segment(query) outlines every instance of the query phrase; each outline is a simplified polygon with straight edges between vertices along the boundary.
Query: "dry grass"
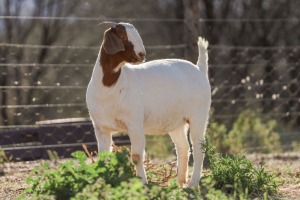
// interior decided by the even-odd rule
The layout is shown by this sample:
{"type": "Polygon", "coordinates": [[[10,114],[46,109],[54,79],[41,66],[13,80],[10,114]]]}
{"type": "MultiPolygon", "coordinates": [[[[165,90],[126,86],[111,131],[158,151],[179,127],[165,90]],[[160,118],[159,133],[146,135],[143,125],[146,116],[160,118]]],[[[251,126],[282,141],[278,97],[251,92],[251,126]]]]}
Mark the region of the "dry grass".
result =
{"type": "MultiPolygon", "coordinates": [[[[153,184],[158,184],[161,186],[167,186],[169,180],[175,178],[177,175],[176,163],[174,162],[153,162],[148,155],[146,158],[144,162],[145,168],[147,172],[148,183],[153,184]]],[[[119,147],[113,144],[113,152],[122,152],[124,147],[119,147]]],[[[92,160],[91,154],[86,147],[82,146],[87,154],[92,160]]],[[[125,147],[129,152],[130,152],[129,148],[125,147]]]]}

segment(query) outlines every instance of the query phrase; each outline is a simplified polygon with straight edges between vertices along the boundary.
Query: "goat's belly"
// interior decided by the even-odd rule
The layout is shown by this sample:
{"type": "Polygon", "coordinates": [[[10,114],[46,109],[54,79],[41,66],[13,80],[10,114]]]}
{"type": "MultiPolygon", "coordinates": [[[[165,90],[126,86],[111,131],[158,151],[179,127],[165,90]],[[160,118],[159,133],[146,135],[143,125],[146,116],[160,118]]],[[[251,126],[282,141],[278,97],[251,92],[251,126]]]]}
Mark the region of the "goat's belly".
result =
{"type": "Polygon", "coordinates": [[[152,135],[165,134],[170,132],[173,131],[179,127],[180,127],[187,123],[186,122],[185,118],[181,115],[179,116],[171,116],[164,118],[159,117],[155,118],[146,118],[144,122],[144,130],[145,134],[152,135]]]}

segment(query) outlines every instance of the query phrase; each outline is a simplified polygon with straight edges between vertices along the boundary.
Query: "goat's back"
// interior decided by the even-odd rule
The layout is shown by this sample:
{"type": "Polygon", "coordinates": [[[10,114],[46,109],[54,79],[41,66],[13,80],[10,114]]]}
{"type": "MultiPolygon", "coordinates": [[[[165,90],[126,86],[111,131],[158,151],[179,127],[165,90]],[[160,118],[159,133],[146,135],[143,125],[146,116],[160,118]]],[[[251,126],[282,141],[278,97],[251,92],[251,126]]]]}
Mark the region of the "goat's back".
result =
{"type": "Polygon", "coordinates": [[[204,73],[195,65],[188,61],[176,59],[166,59],[164,60],[157,60],[134,66],[129,65],[123,68],[125,73],[126,73],[129,86],[131,85],[130,81],[136,81],[140,84],[136,90],[136,94],[137,99],[141,99],[144,107],[144,122],[145,132],[156,132],[161,133],[171,131],[186,122],[184,120],[201,114],[201,108],[207,109],[210,105],[210,85],[204,73]]]}

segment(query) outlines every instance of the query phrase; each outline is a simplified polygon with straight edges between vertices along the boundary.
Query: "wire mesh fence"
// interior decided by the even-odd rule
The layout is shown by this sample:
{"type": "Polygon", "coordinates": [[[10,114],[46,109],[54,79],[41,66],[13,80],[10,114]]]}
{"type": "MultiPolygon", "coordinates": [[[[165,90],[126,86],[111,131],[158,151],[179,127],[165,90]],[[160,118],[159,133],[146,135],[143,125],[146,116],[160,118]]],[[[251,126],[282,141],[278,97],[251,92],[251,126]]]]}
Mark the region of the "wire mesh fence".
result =
{"type": "MultiPolygon", "coordinates": [[[[81,143],[89,144],[95,151],[96,143],[91,122],[86,120],[88,116],[85,100],[85,92],[98,52],[98,47],[94,45],[45,45],[14,43],[0,43],[1,52],[0,61],[1,76],[0,91],[1,102],[0,109],[0,146],[9,155],[13,155],[14,160],[24,160],[48,157],[47,148],[57,152],[59,156],[68,157],[72,151],[81,148],[81,143]],[[70,119],[57,122],[53,120],[66,118],[70,119]],[[84,118],[80,121],[69,118],[84,118]],[[47,124],[44,120],[52,120],[47,124]]],[[[275,120],[282,125],[283,140],[291,140],[300,141],[299,131],[300,121],[300,91],[298,86],[300,77],[299,62],[300,54],[299,37],[293,45],[280,45],[276,43],[263,46],[254,46],[234,44],[218,44],[222,39],[221,35],[216,39],[215,33],[207,37],[211,44],[209,48],[209,75],[212,88],[212,108],[211,121],[218,121],[230,126],[244,110],[249,109],[275,120]]],[[[211,31],[215,32],[223,23],[222,30],[226,28],[228,22],[232,22],[241,26],[245,24],[267,23],[278,27],[278,23],[291,23],[295,26],[299,26],[299,19],[295,18],[287,19],[199,19],[204,35],[211,31]]],[[[178,43],[168,44],[146,45],[148,60],[164,57],[177,58],[183,58],[183,51],[186,46],[183,40],[178,43]]],[[[184,26],[185,21],[180,19],[127,19],[127,21],[150,23],[164,22],[167,27],[169,23],[179,23],[184,26]]],[[[35,20],[71,20],[61,17],[48,18],[44,17],[24,17],[35,20]]],[[[24,18],[15,16],[0,16],[0,20],[19,20],[24,18]]],[[[100,18],[71,18],[74,20],[96,22],[100,18]]],[[[115,138],[117,143],[128,143],[128,138],[115,138]]],[[[260,40],[259,36],[251,35],[252,40],[260,40]]],[[[225,34],[230,35],[231,30],[227,30],[225,34]]],[[[255,149],[265,148],[259,146],[255,149]]]]}
{"type": "MultiPolygon", "coordinates": [[[[220,48],[213,45],[210,49],[210,79],[212,87],[214,108],[220,105],[223,109],[215,109],[214,118],[235,117],[240,113],[239,109],[244,109],[253,105],[257,105],[261,112],[266,112],[271,111],[270,115],[281,118],[287,118],[295,116],[290,123],[295,123],[299,122],[299,109],[297,109],[299,98],[298,82],[299,78],[299,51],[300,47],[256,48],[247,47],[243,48],[227,47],[220,48]],[[231,62],[224,64],[218,63],[218,60],[227,60],[231,62]],[[231,111],[227,113],[225,108],[229,106],[231,111]],[[295,109],[290,109],[290,106],[295,107],[295,109]]],[[[1,128],[5,128],[16,125],[31,125],[38,121],[50,119],[88,116],[85,101],[85,92],[88,81],[90,77],[93,64],[78,64],[74,63],[64,64],[24,64],[2,63],[1,66],[3,70],[2,77],[9,78],[6,85],[0,86],[1,91],[6,94],[7,98],[10,100],[8,104],[0,106],[2,113],[3,120],[1,128]],[[43,73],[45,77],[37,79],[33,76],[37,73],[43,73]],[[8,117],[3,117],[11,113],[8,117]]],[[[96,52],[94,55],[96,59],[96,52]]]]}

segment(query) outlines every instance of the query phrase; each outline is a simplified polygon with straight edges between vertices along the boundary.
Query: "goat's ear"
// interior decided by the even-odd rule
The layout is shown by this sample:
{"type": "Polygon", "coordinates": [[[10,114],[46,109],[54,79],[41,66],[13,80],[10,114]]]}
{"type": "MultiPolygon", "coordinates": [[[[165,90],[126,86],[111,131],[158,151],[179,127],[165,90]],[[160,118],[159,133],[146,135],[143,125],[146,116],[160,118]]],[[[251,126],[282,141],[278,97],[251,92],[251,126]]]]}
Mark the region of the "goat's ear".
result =
{"type": "Polygon", "coordinates": [[[111,30],[113,29],[108,29],[110,30],[105,31],[104,38],[103,46],[106,53],[110,54],[114,54],[120,51],[125,51],[125,47],[123,42],[121,38],[115,33],[111,30]]]}

